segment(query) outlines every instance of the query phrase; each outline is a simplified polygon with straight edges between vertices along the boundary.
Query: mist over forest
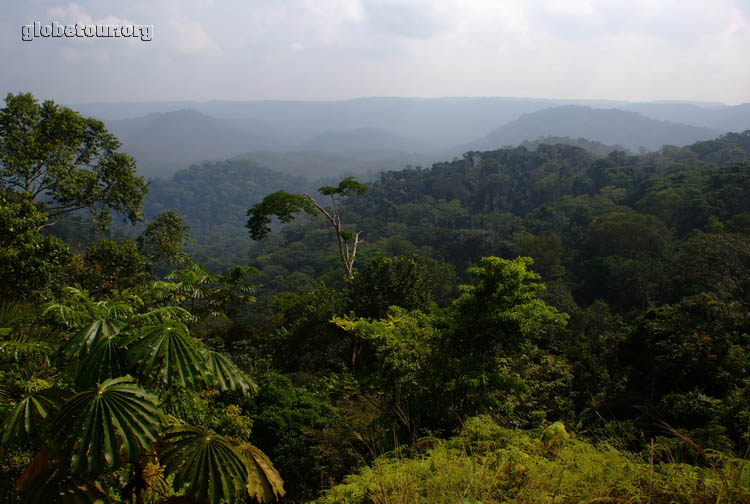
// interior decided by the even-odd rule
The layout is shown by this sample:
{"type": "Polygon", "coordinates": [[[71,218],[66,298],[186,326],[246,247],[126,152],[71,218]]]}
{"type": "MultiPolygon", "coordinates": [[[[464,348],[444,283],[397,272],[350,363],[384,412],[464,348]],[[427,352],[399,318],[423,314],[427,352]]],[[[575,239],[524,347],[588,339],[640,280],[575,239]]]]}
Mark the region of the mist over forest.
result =
{"type": "Polygon", "coordinates": [[[349,173],[363,174],[415,165],[424,165],[461,155],[468,150],[501,148],[549,136],[589,139],[635,152],[657,150],[664,145],[682,146],[700,140],[707,140],[730,131],[743,131],[747,128],[750,109],[747,105],[730,106],[702,103],[638,103],[586,100],[569,101],[502,98],[446,98],[424,99],[394,98],[368,98],[333,102],[162,102],[131,104],[105,103],[80,105],[76,108],[104,121],[123,143],[123,149],[137,159],[140,174],[150,177],[166,177],[190,164],[241,156],[267,163],[266,167],[312,178],[349,173]],[[323,158],[327,167],[297,167],[291,159],[301,154],[318,165],[323,158]],[[280,154],[278,161],[269,160],[267,152],[280,154]]]}

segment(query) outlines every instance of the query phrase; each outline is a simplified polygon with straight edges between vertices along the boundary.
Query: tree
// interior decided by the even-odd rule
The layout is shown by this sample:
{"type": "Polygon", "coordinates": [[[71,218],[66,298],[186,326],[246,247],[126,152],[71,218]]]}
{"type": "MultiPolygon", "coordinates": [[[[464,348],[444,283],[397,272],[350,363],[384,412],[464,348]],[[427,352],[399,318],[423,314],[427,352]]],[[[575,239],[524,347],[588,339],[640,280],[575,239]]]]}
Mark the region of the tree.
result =
{"type": "MultiPolygon", "coordinates": [[[[731,305],[706,293],[682,299],[679,303],[652,308],[638,318],[628,339],[622,345],[621,354],[622,364],[630,369],[626,389],[619,394],[618,401],[629,406],[631,414],[647,415],[646,426],[654,418],[692,430],[690,436],[706,448],[727,448],[727,433],[740,454],[747,451],[749,441],[747,435],[750,416],[750,387],[747,378],[748,363],[750,359],[750,336],[747,318],[731,305]]],[[[615,414],[621,415],[626,412],[616,410],[615,414]]]]}
{"type": "Polygon", "coordinates": [[[528,269],[533,263],[532,258],[522,257],[511,260],[494,257],[483,257],[478,267],[471,267],[466,271],[475,282],[471,284],[458,286],[462,294],[454,302],[452,308],[456,324],[455,335],[464,346],[463,352],[474,352],[478,355],[505,354],[516,352],[527,343],[537,341],[548,332],[557,330],[566,324],[568,316],[560,313],[540,299],[545,288],[540,276],[528,269]]]}
{"type": "MultiPolygon", "coordinates": [[[[533,382],[538,381],[547,353],[537,351],[537,344],[555,339],[567,322],[568,316],[545,303],[540,297],[546,286],[540,281],[540,276],[528,269],[534,262],[526,256],[510,260],[494,257],[483,257],[477,266],[466,270],[473,283],[459,286],[461,294],[450,307],[450,329],[445,331],[440,346],[444,349],[440,359],[446,376],[441,378],[441,383],[451,383],[453,388],[442,392],[453,394],[460,414],[474,413],[488,407],[510,414],[512,392],[519,395],[533,382]]],[[[551,376],[558,372],[561,380],[567,372],[564,365],[550,368],[551,376]]]]}
{"type": "Polygon", "coordinates": [[[182,216],[172,211],[168,211],[157,216],[152,222],[147,225],[145,231],[137,238],[138,247],[145,256],[154,263],[164,263],[168,265],[182,265],[191,263],[190,257],[181,248],[191,240],[188,232],[190,227],[185,224],[182,216]]]}
{"type": "Polygon", "coordinates": [[[344,229],[341,218],[339,203],[341,199],[352,194],[363,195],[367,192],[368,188],[350,176],[341,181],[338,186],[323,186],[317,190],[323,195],[331,198],[331,209],[326,209],[307,193],[291,194],[284,191],[278,191],[267,196],[259,203],[248,210],[247,214],[250,218],[246,224],[251,236],[254,240],[262,240],[271,230],[269,226],[272,216],[276,216],[282,223],[290,223],[294,218],[294,214],[301,212],[311,215],[323,214],[334,229],[337,238],[340,258],[345,269],[346,276],[350,279],[354,278],[353,267],[361,232],[352,233],[344,229]],[[351,250],[349,244],[353,239],[351,250]]]}
{"type": "Polygon", "coordinates": [[[6,190],[21,193],[44,208],[51,219],[77,210],[88,209],[103,228],[109,223],[111,210],[123,213],[132,223],[141,220],[141,209],[147,186],[145,180],[135,175],[135,161],[127,154],[119,152],[120,143],[114,135],[108,131],[102,122],[92,118],[84,118],[76,112],[46,99],[40,106],[31,93],[14,95],[10,92],[5,99],[6,107],[0,110],[0,183],[6,190]]]}
{"type": "Polygon", "coordinates": [[[118,242],[106,239],[101,239],[89,245],[83,255],[83,262],[81,270],[74,278],[93,293],[100,293],[110,291],[114,289],[121,290],[151,281],[153,277],[150,264],[146,257],[139,251],[135,243],[129,239],[118,242]]]}
{"type": "MultiPolygon", "coordinates": [[[[369,318],[384,318],[388,313],[389,307],[394,305],[409,310],[417,309],[425,312],[429,311],[435,284],[440,279],[429,276],[428,266],[436,267],[436,261],[430,261],[420,256],[398,256],[393,258],[381,256],[374,259],[363,270],[359,271],[347,287],[347,295],[351,307],[357,316],[369,318]]],[[[445,274],[445,267],[441,273],[445,274]]]]}
{"type": "Polygon", "coordinates": [[[532,259],[523,257],[512,260],[484,256],[478,266],[467,270],[474,283],[460,286],[462,294],[447,310],[429,315],[392,306],[386,316],[378,320],[350,315],[346,317],[334,316],[331,322],[348,333],[351,339],[352,357],[366,362],[359,372],[362,388],[372,387],[388,408],[386,413],[399,415],[414,433],[422,426],[432,429],[452,428],[460,418],[490,409],[515,423],[536,424],[548,414],[553,419],[570,412],[569,387],[572,378],[571,367],[566,361],[537,347],[536,343],[561,331],[569,318],[539,299],[544,287],[537,274],[528,270],[532,259]]]}
{"type": "Polygon", "coordinates": [[[32,202],[19,198],[0,189],[0,299],[17,298],[27,298],[35,292],[49,289],[55,279],[59,279],[65,265],[70,262],[71,255],[67,246],[54,236],[46,236],[38,231],[47,220],[46,214],[35,207],[32,202]]]}
{"type": "Polygon", "coordinates": [[[746,317],[750,314],[750,236],[739,233],[722,233],[697,233],[683,243],[672,259],[670,278],[674,286],[676,296],[693,295],[702,292],[711,293],[721,300],[726,301],[746,317]]]}
{"type": "Polygon", "coordinates": [[[614,309],[632,309],[636,307],[644,308],[662,296],[666,282],[664,272],[664,262],[671,252],[673,245],[673,235],[667,226],[655,216],[630,212],[614,212],[599,217],[592,222],[588,231],[588,242],[579,265],[582,275],[586,280],[578,292],[588,300],[602,299],[611,304],[614,309]]]}

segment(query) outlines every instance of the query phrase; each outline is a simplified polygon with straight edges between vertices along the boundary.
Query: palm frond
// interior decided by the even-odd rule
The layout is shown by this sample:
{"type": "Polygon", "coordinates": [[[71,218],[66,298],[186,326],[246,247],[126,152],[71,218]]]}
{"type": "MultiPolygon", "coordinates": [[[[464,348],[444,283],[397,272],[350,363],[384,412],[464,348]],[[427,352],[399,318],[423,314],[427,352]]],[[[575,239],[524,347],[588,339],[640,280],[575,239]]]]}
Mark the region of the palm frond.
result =
{"type": "Polygon", "coordinates": [[[264,503],[274,501],[284,496],[285,492],[283,487],[284,481],[267,456],[259,449],[249,443],[242,443],[239,447],[240,450],[252,464],[251,468],[248,472],[248,477],[246,489],[249,496],[259,502],[264,503]]]}
{"type": "Polygon", "coordinates": [[[8,334],[25,316],[27,308],[23,303],[12,301],[3,301],[0,305],[0,336],[8,334]]]}
{"type": "Polygon", "coordinates": [[[231,390],[241,390],[244,395],[251,391],[255,392],[257,388],[254,382],[233,363],[228,357],[221,353],[206,349],[204,352],[206,359],[206,366],[210,374],[210,383],[224,391],[231,390]]]}
{"type": "Polygon", "coordinates": [[[73,336],[64,349],[65,358],[81,357],[89,352],[100,340],[118,335],[126,325],[124,321],[113,319],[97,319],[84,326],[73,336]]]}
{"type": "Polygon", "coordinates": [[[188,328],[183,324],[175,321],[168,321],[158,325],[145,326],[134,331],[137,339],[133,344],[129,353],[132,362],[139,370],[142,375],[151,379],[157,379],[169,386],[178,383],[184,387],[192,385],[201,381],[206,373],[205,359],[200,350],[189,336],[188,328]]]}
{"type": "Polygon", "coordinates": [[[136,385],[135,380],[129,376],[107,380],[99,386],[76,394],[62,406],[53,423],[53,431],[60,434],[53,446],[53,456],[64,467],[70,467],[71,473],[75,475],[100,472],[106,467],[116,468],[121,466],[123,457],[127,462],[136,462],[144,451],[156,441],[161,424],[160,413],[155,404],[155,397],[136,385]]]}
{"type": "Polygon", "coordinates": [[[91,313],[87,310],[81,310],[80,307],[75,307],[60,303],[52,303],[45,305],[42,315],[45,316],[52,316],[56,323],[66,326],[70,328],[75,328],[79,327],[86,322],[91,319],[91,313]]]}
{"type": "Polygon", "coordinates": [[[129,318],[129,322],[135,325],[142,324],[157,324],[168,321],[176,321],[186,323],[194,321],[195,317],[188,311],[180,307],[174,306],[169,306],[160,308],[141,314],[137,314],[129,318]]]}
{"type": "Polygon", "coordinates": [[[127,364],[125,350],[122,345],[122,339],[114,336],[109,336],[100,339],[93,347],[84,360],[82,365],[76,377],[76,386],[80,389],[91,387],[108,379],[125,375],[127,370],[127,364]]]}
{"type": "Polygon", "coordinates": [[[59,392],[52,390],[44,390],[31,393],[14,407],[3,424],[1,441],[3,445],[16,444],[22,444],[42,438],[47,428],[49,419],[57,412],[63,403],[63,399],[59,392]]]}
{"type": "Polygon", "coordinates": [[[245,493],[245,483],[248,478],[248,461],[228,440],[205,427],[179,426],[174,428],[165,436],[159,459],[165,469],[165,476],[174,475],[174,488],[199,502],[207,501],[212,502],[233,502],[245,493]]]}

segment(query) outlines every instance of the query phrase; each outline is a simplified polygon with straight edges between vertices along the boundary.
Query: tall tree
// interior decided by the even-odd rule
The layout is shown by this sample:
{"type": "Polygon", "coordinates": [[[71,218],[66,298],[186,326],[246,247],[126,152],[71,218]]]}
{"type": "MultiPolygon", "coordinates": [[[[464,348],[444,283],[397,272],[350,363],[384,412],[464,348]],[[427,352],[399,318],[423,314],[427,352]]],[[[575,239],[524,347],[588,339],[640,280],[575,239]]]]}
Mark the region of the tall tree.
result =
{"type": "Polygon", "coordinates": [[[110,211],[121,212],[133,223],[142,219],[141,209],[148,186],[143,178],[136,176],[135,161],[127,154],[119,152],[120,143],[114,135],[108,131],[103,123],[93,118],[85,118],[70,108],[59,106],[49,99],[40,104],[31,93],[14,95],[10,92],[5,99],[6,107],[0,110],[0,186],[9,191],[22,193],[42,206],[51,219],[77,210],[88,209],[98,224],[105,228],[110,220],[110,211]]]}
{"type": "Polygon", "coordinates": [[[250,218],[246,226],[254,240],[262,240],[271,230],[269,226],[272,216],[276,216],[281,222],[288,223],[292,221],[296,213],[303,212],[309,215],[323,214],[330,223],[336,234],[340,258],[344,267],[346,276],[350,279],[354,278],[353,268],[361,232],[353,233],[344,229],[341,217],[339,202],[345,197],[354,194],[363,195],[367,192],[368,188],[351,177],[347,177],[336,186],[324,186],[318,189],[319,193],[330,198],[331,206],[328,210],[307,193],[293,194],[282,191],[278,191],[267,196],[259,203],[248,210],[247,214],[250,218]]]}

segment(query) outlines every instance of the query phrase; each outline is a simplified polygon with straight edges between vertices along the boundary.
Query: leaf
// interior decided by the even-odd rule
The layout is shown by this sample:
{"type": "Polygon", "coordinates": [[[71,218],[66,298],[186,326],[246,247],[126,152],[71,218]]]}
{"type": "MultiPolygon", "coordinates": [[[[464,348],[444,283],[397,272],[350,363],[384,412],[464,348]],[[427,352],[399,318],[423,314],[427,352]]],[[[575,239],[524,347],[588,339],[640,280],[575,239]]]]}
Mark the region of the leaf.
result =
{"type": "Polygon", "coordinates": [[[207,428],[190,426],[179,426],[172,429],[165,437],[159,458],[160,462],[164,467],[166,477],[174,475],[173,487],[177,491],[184,491],[185,495],[192,497],[199,502],[218,502],[222,500],[232,502],[244,493],[244,485],[248,478],[248,461],[229,441],[207,428]]]}
{"type": "Polygon", "coordinates": [[[120,346],[120,339],[113,336],[109,336],[102,339],[97,343],[86,357],[76,377],[76,386],[79,388],[88,388],[104,381],[109,378],[126,375],[125,357],[123,349],[120,346]]]}
{"type": "Polygon", "coordinates": [[[155,443],[161,424],[160,415],[155,403],[155,397],[137,386],[130,376],[107,380],[99,386],[76,394],[65,403],[57,415],[53,424],[54,432],[60,433],[53,448],[53,454],[63,467],[70,466],[72,474],[95,473],[101,472],[105,466],[116,468],[122,464],[122,458],[130,462],[136,462],[143,451],[155,443]]]}
{"type": "Polygon", "coordinates": [[[125,326],[125,322],[118,320],[98,319],[93,321],[88,325],[79,330],[76,334],[68,343],[65,348],[65,357],[69,359],[75,357],[81,357],[90,351],[92,347],[102,339],[117,335],[125,326]]]}
{"type": "Polygon", "coordinates": [[[206,350],[204,354],[206,358],[206,366],[210,374],[212,384],[225,391],[230,390],[241,390],[244,395],[251,391],[255,392],[257,388],[254,382],[247,377],[228,357],[221,353],[210,350],[206,350]]]}
{"type": "Polygon", "coordinates": [[[283,487],[284,481],[267,456],[260,450],[249,443],[243,443],[239,446],[240,450],[252,463],[253,468],[249,471],[246,488],[248,495],[253,498],[262,503],[274,501],[284,496],[285,492],[283,487]]]}
{"type": "Polygon", "coordinates": [[[2,434],[2,444],[7,445],[12,443],[21,444],[41,438],[47,426],[48,418],[55,414],[64,401],[57,392],[50,390],[32,393],[24,399],[11,411],[3,425],[2,434]]]}
{"type": "Polygon", "coordinates": [[[168,306],[153,310],[143,314],[138,314],[128,318],[129,322],[133,324],[144,323],[153,325],[165,322],[170,320],[182,322],[192,322],[195,318],[190,312],[180,307],[174,306],[168,306]]]}
{"type": "Polygon", "coordinates": [[[250,218],[246,225],[251,235],[252,239],[257,241],[261,240],[271,231],[270,226],[272,216],[276,216],[282,223],[289,223],[293,221],[295,214],[303,212],[309,215],[316,215],[318,211],[312,202],[307,199],[301,194],[291,194],[284,191],[278,191],[266,196],[261,202],[256,204],[246,212],[250,218]]]}
{"type": "Polygon", "coordinates": [[[198,348],[189,336],[188,329],[184,324],[172,320],[158,325],[147,326],[137,331],[138,340],[134,344],[129,354],[137,367],[143,375],[149,378],[159,375],[163,383],[170,387],[176,382],[182,386],[187,387],[201,381],[205,373],[205,359],[198,348]]]}
{"type": "MultiPolygon", "coordinates": [[[[221,276],[221,283],[229,286],[240,285],[246,281],[246,277],[250,276],[259,275],[260,271],[256,268],[251,266],[236,266],[225,271],[221,276]]],[[[253,283],[245,285],[253,289],[258,286],[258,284],[253,283]]]]}

